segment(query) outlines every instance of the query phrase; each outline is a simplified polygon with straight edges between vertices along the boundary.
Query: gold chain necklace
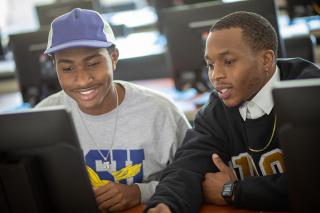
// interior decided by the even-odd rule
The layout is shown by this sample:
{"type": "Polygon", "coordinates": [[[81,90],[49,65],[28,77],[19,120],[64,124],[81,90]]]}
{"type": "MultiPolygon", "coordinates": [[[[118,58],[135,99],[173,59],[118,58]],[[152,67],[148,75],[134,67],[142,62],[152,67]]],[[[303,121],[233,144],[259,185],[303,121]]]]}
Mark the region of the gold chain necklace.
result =
{"type": "Polygon", "coordinates": [[[271,136],[268,142],[263,148],[259,149],[255,149],[248,147],[249,150],[253,152],[261,152],[267,149],[271,143],[275,133],[277,118],[275,113],[274,123],[271,136]]]}
{"type": "Polygon", "coordinates": [[[118,93],[116,87],[117,86],[114,86],[114,90],[116,95],[116,114],[115,121],[113,129],[113,133],[111,139],[111,143],[110,147],[106,156],[103,155],[98,145],[95,141],[94,137],[93,137],[84,121],[84,120],[78,107],[76,107],[77,110],[80,117],[81,122],[84,127],[85,127],[86,131],[90,138],[92,142],[95,146],[99,154],[102,158],[106,166],[106,168],[109,172],[111,175],[111,170],[110,166],[111,162],[108,161],[108,159],[110,155],[111,149],[113,148],[116,132],[117,125],[118,121],[119,110],[118,108],[119,104],[119,100],[118,93]]]}

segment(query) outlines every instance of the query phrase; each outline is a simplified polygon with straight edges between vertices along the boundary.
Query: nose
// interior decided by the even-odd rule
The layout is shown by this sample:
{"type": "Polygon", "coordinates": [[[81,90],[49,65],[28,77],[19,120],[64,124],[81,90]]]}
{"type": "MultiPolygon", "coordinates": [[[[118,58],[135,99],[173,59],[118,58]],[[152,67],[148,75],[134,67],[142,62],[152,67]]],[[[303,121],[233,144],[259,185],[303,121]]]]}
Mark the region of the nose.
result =
{"type": "Polygon", "coordinates": [[[76,75],[75,76],[74,81],[79,85],[86,85],[92,81],[94,79],[92,74],[88,71],[81,69],[82,70],[78,70],[76,75]]]}
{"type": "Polygon", "coordinates": [[[216,64],[210,71],[209,69],[208,75],[209,73],[209,78],[212,84],[214,84],[214,82],[218,81],[224,78],[225,78],[225,71],[221,67],[216,64]]]}

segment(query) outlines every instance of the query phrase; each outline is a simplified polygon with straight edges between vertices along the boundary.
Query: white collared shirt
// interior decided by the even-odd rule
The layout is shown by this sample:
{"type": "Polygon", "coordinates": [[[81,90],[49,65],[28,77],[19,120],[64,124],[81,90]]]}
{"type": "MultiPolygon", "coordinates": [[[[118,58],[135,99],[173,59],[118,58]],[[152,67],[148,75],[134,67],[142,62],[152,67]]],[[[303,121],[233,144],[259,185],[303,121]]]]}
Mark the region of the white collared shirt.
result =
{"type": "Polygon", "coordinates": [[[277,67],[276,65],[276,70],[273,75],[269,80],[263,87],[254,97],[252,100],[244,102],[239,108],[239,111],[244,121],[247,119],[245,118],[252,119],[256,119],[263,116],[263,115],[267,114],[269,115],[272,110],[274,103],[272,97],[272,91],[274,83],[280,80],[279,71],[278,65],[277,67]]]}

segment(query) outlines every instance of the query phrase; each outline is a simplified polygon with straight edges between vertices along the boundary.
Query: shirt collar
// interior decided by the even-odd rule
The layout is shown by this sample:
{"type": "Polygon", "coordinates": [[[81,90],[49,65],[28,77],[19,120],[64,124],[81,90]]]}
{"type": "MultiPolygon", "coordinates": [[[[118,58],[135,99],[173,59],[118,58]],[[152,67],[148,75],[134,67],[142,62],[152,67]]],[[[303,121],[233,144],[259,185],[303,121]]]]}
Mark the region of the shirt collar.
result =
{"type": "Polygon", "coordinates": [[[244,103],[239,107],[239,111],[244,121],[246,120],[247,114],[247,108],[251,108],[252,109],[248,111],[252,111],[256,112],[259,114],[254,115],[250,115],[253,117],[251,118],[257,118],[262,116],[265,114],[270,114],[271,111],[274,105],[273,99],[272,96],[272,92],[273,86],[275,82],[280,80],[279,71],[278,65],[277,67],[276,65],[276,70],[273,75],[269,80],[256,95],[255,95],[253,99],[244,103]],[[260,114],[257,112],[261,112],[263,114],[260,114]]]}

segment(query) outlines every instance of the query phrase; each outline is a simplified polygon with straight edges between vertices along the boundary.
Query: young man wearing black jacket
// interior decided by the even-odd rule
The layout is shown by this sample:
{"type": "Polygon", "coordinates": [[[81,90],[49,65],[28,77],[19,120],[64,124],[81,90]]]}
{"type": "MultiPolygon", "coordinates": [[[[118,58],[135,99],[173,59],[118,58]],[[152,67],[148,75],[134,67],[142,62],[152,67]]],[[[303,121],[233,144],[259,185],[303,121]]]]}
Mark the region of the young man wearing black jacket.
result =
{"type": "Polygon", "coordinates": [[[291,59],[276,59],[278,46],[276,32],[269,22],[264,18],[254,13],[244,12],[237,12],[225,16],[211,28],[206,44],[205,57],[208,67],[208,75],[215,89],[212,93],[208,102],[198,113],[194,122],[194,127],[187,132],[183,145],[176,153],[173,163],[164,171],[160,182],[153,197],[151,198],[145,211],[149,213],[161,212],[194,213],[198,211],[204,201],[220,205],[232,205],[236,207],[258,210],[289,210],[287,183],[282,155],[277,135],[277,116],[273,108],[273,102],[271,92],[274,82],[280,80],[300,79],[320,77],[320,69],[312,63],[299,58],[291,59]]]}

